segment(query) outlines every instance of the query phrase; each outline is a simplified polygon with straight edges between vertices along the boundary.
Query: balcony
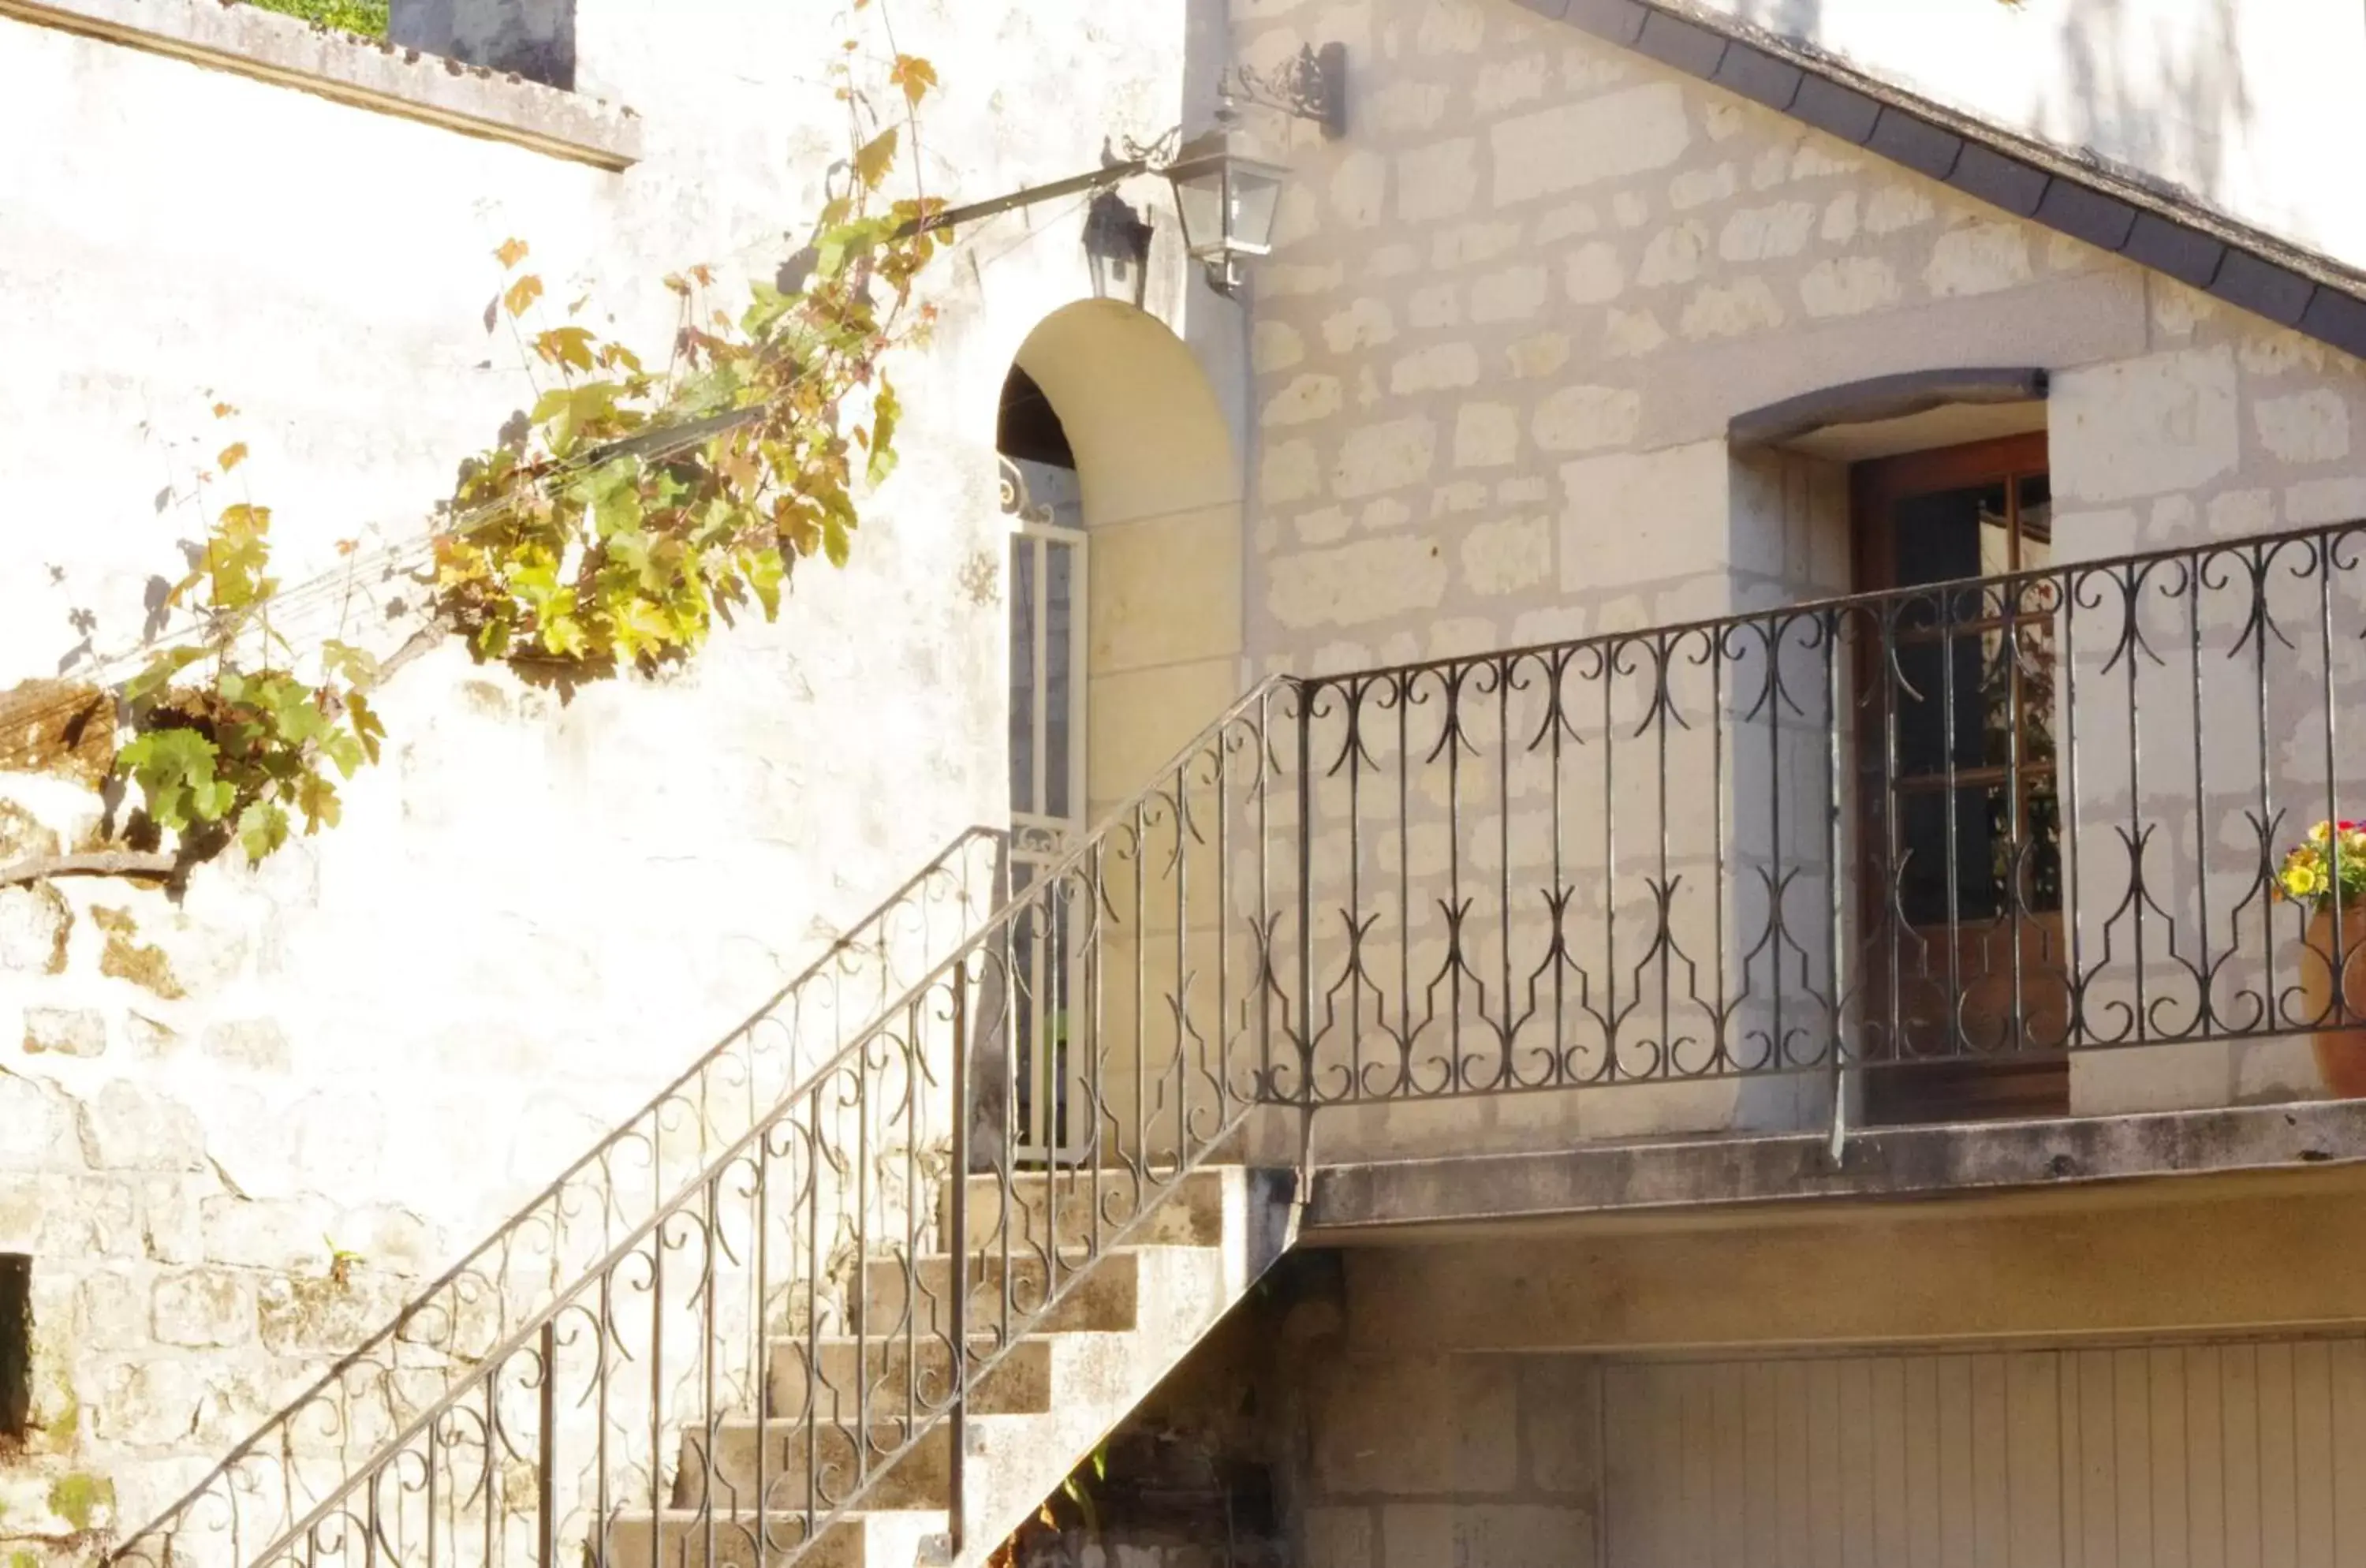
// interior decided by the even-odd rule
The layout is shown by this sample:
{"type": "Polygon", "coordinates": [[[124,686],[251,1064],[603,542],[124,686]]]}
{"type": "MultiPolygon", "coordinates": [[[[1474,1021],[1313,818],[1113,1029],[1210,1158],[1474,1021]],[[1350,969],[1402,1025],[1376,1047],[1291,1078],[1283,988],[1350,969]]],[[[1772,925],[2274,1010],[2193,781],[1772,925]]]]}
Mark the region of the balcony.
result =
{"type": "MultiPolygon", "coordinates": [[[[1009,1091],[1023,1104],[1060,1103],[1064,1145],[1152,1149],[1249,1100],[1292,1111],[1318,1165],[1635,1142],[1812,1135],[1834,1151],[1881,1129],[2187,1112],[2321,1098],[2312,1044],[2366,1023],[2366,908],[2283,897],[2278,875],[2316,823],[2366,815],[2366,726],[2342,720],[2366,690],[2366,526],[2348,526],[2072,563],[1466,658],[1268,684],[1216,726],[1016,915],[1008,1000],[1009,1091]]],[[[2321,874],[2366,876],[2338,840],[2318,851],[2321,874]]]]}

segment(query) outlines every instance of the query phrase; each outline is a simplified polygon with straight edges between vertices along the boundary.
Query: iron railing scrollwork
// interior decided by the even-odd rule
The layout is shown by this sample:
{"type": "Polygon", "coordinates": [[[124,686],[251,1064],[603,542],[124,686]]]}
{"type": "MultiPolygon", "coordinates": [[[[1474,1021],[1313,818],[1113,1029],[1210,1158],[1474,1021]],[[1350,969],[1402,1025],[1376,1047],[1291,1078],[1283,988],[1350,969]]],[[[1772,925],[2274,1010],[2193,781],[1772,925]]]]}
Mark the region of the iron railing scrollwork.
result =
{"type": "Polygon", "coordinates": [[[233,1557],[270,1540],[335,1495],[347,1477],[344,1461],[354,1446],[375,1447],[413,1424],[451,1389],[473,1379],[497,1348],[534,1330],[574,1280],[660,1218],[685,1179],[705,1169],[723,1150],[972,931],[999,902],[1001,837],[983,829],[956,837],[918,873],[828,945],[817,960],[471,1250],[231,1452],[192,1489],[113,1551],[120,1562],[163,1563],[193,1556],[191,1542],[224,1543],[233,1557]]]}
{"type": "MultiPolygon", "coordinates": [[[[696,1163],[533,1311],[520,1314],[429,1398],[390,1416],[357,1463],[323,1465],[317,1487],[270,1489],[267,1508],[250,1507],[245,1461],[269,1452],[261,1437],[112,1560],[149,1566],[199,1560],[320,1568],[332,1564],[795,1562],[899,1473],[949,1516],[960,1534],[969,1406],[1040,1322],[1147,1222],[1165,1194],[1230,1146],[1256,1095],[1269,975],[1255,942],[1278,893],[1242,828],[1261,817],[1279,686],[1270,683],[1234,706],[1103,826],[1020,888],[696,1163]],[[1014,1075],[1042,1052],[1064,1056],[1076,1136],[1056,1150],[1029,1145],[1008,1114],[1014,1075]]],[[[264,1436],[304,1418],[300,1404],[264,1436]]]]}
{"type": "Polygon", "coordinates": [[[1308,865],[1302,953],[1282,988],[1308,998],[1272,1094],[1300,1108],[1636,1084],[1760,1083],[1759,1125],[1781,1125],[1832,1095],[1784,1090],[1783,1079],[1862,1075],[1866,1094],[1944,1069],[1959,1091],[1984,1074],[2055,1067],[2113,1048],[2254,1040],[2366,1022],[2358,908],[2319,920],[2276,892],[2282,857],[2317,820],[2366,816],[2366,727],[2343,722],[2366,698],[2366,525],[2350,525],[2169,549],[1302,682],[1308,865]]]}
{"type": "Polygon", "coordinates": [[[956,1533],[972,1518],[965,1427],[1022,1344],[1187,1177],[1238,1146],[1249,1114],[1520,1092],[1731,1083],[1722,1126],[1812,1119],[1863,1085],[2092,1060],[2117,1047],[2250,1041],[2366,1022],[2365,911],[2335,907],[2325,923],[2275,895],[2281,857],[2318,819],[2366,815],[2366,728],[2340,722],[2366,694],[2366,525],[2191,546],[1461,658],[1258,685],[1087,837],[1039,857],[1027,882],[915,964],[863,972],[865,1015],[755,1066],[696,1070],[317,1388],[116,1557],[159,1568],[177,1557],[265,1566],[593,1562],[604,1568],[793,1564],[863,1507],[948,1507],[956,1533]],[[399,1368],[391,1353],[478,1298],[528,1303],[399,1368]],[[539,1227],[562,1242],[535,1252],[535,1291],[504,1295],[514,1237],[539,1227]],[[1057,1137],[1026,1139],[1014,1108],[1022,1080],[1053,1096],[1057,1137]],[[306,1439],[307,1420],[367,1451],[354,1464],[306,1439]]]}

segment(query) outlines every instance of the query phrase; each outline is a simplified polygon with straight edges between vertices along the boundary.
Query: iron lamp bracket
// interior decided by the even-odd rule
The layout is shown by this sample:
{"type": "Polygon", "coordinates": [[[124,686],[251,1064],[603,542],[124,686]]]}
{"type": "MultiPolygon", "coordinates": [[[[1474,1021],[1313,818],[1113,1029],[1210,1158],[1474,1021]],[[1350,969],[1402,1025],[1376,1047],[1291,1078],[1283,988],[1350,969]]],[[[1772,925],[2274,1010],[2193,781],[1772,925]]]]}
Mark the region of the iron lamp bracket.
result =
{"type": "Polygon", "coordinates": [[[1225,100],[1252,104],[1319,123],[1326,139],[1336,140],[1346,134],[1347,46],[1334,42],[1322,47],[1305,46],[1296,57],[1267,73],[1244,65],[1234,65],[1222,79],[1218,92],[1225,100]]]}

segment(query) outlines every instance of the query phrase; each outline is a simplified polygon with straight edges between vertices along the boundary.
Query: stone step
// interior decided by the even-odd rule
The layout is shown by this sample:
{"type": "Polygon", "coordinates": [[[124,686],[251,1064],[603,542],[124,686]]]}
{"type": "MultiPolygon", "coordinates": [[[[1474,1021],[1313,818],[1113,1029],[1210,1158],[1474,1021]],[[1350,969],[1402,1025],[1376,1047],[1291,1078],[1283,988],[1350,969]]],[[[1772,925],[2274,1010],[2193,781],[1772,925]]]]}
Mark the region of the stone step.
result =
{"type": "Polygon", "coordinates": [[[868,1511],[848,1517],[825,1529],[811,1549],[799,1555],[807,1537],[803,1513],[727,1513],[721,1510],[668,1510],[653,1516],[646,1510],[623,1510],[610,1519],[599,1568],[783,1568],[794,1555],[801,1568],[910,1568],[923,1541],[946,1536],[948,1515],[941,1508],[930,1511],[868,1511]]]}
{"type": "MultiPolygon", "coordinates": [[[[1069,1292],[1039,1328],[1039,1332],[1124,1331],[1135,1326],[1140,1277],[1138,1257],[1129,1250],[1114,1251],[1094,1260],[1078,1254],[1065,1257],[1055,1282],[1042,1256],[1020,1252],[1006,1259],[990,1245],[984,1258],[973,1247],[967,1275],[970,1290],[969,1327],[973,1334],[992,1332],[1001,1325],[1005,1314],[1004,1280],[1008,1278],[1010,1315],[1021,1321],[1041,1309],[1052,1283],[1069,1292]]],[[[952,1260],[942,1256],[919,1258],[908,1269],[901,1261],[876,1260],[866,1269],[864,1291],[854,1323],[884,1337],[904,1331],[909,1302],[918,1316],[913,1330],[923,1336],[951,1332],[952,1260]]]]}
{"type": "MultiPolygon", "coordinates": [[[[952,1352],[946,1339],[898,1335],[882,1338],[826,1337],[812,1346],[803,1339],[776,1339],[770,1345],[767,1383],[770,1416],[800,1420],[807,1414],[808,1392],[813,1393],[816,1419],[847,1424],[893,1422],[944,1407],[951,1389],[952,1352]],[[818,1382],[808,1358],[817,1361],[818,1382]]],[[[1049,1337],[1039,1335],[1017,1344],[1004,1359],[973,1385],[969,1406],[974,1415],[1034,1414],[1051,1410],[1053,1350],[1049,1337]]],[[[973,1353],[986,1353],[991,1343],[973,1338],[973,1353]]]]}
{"type": "MultiPolygon", "coordinates": [[[[1203,1167],[1177,1179],[1146,1176],[1139,1181],[1126,1170],[1097,1168],[1017,1172],[1006,1179],[991,1173],[968,1178],[968,1244],[972,1249],[998,1245],[1008,1215],[1013,1246],[1049,1246],[1055,1228],[1062,1249],[1102,1248],[1115,1244],[1120,1232],[1146,1206],[1154,1212],[1126,1240],[1128,1246],[1215,1247],[1223,1242],[1225,1167],[1203,1167]]],[[[940,1215],[941,1239],[952,1237],[951,1184],[940,1215]]]]}
{"type": "Polygon", "coordinates": [[[804,1509],[817,1491],[825,1504],[855,1489],[866,1462],[873,1475],[872,1489],[862,1499],[865,1510],[942,1507],[951,1491],[950,1425],[941,1421],[915,1439],[898,1424],[873,1427],[868,1453],[859,1452],[854,1432],[839,1426],[787,1420],[733,1419],[718,1424],[712,1436],[713,1465],[708,1464],[709,1434],[703,1428],[685,1431],[672,1499],[677,1509],[693,1509],[709,1501],[719,1511],[752,1513],[760,1501],[768,1514],[804,1509]]]}

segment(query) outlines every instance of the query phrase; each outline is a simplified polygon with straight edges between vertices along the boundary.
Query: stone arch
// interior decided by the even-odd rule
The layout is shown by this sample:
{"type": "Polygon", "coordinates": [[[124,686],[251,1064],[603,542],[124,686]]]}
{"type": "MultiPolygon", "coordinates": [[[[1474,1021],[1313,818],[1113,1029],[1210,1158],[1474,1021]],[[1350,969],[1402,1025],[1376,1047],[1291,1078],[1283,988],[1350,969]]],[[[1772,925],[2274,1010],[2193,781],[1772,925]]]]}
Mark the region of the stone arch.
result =
{"type": "Polygon", "coordinates": [[[1121,301],[1096,299],[1066,305],[1037,323],[1014,360],[1042,390],[1065,431],[1080,483],[1084,525],[1090,536],[1087,617],[1087,797],[1093,817],[1127,797],[1241,691],[1243,645],[1243,472],[1221,401],[1192,350],[1155,316],[1121,301]]]}

